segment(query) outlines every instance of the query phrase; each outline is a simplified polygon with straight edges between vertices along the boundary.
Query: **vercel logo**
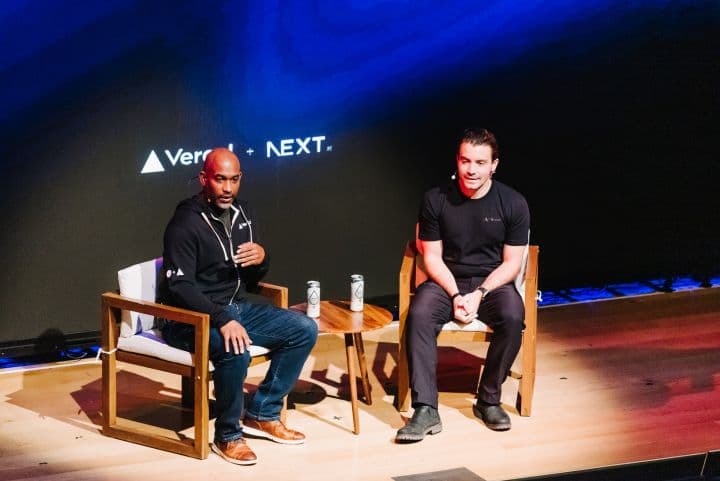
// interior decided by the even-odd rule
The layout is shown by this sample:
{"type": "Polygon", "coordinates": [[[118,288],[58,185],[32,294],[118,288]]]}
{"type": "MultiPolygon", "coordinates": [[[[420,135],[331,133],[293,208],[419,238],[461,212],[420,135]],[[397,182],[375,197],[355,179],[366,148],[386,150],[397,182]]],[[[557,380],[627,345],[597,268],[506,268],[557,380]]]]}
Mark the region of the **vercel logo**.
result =
{"type": "MultiPolygon", "coordinates": [[[[187,150],[183,148],[176,149],[151,150],[144,163],[140,173],[145,174],[165,172],[168,167],[187,166],[199,164],[204,161],[211,149],[195,150],[187,150]]],[[[326,136],[317,135],[300,138],[296,137],[277,140],[269,140],[265,142],[265,148],[266,158],[277,157],[299,156],[333,151],[333,146],[328,144],[326,136]]],[[[256,151],[251,145],[244,152],[250,158],[256,151]]],[[[231,142],[227,148],[232,151],[234,146],[231,142]]]]}
{"type": "MultiPolygon", "coordinates": [[[[164,156],[167,160],[165,165],[169,164],[170,166],[174,167],[179,164],[186,166],[198,164],[206,158],[211,149],[187,151],[182,148],[172,151],[168,149],[163,151],[164,156]]],[[[166,170],[155,150],[151,150],[140,173],[142,174],[162,172],[166,170]]],[[[227,148],[233,152],[233,144],[229,143],[227,148]]]]}

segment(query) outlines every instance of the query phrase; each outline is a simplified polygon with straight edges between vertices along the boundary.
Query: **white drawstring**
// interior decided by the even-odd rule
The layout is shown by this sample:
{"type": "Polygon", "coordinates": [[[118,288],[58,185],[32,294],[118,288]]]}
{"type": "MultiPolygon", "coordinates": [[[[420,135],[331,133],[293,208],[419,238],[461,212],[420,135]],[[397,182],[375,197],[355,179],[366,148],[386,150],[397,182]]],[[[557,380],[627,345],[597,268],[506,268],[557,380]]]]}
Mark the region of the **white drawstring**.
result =
{"type": "Polygon", "coordinates": [[[113,349],[110,351],[105,351],[101,348],[99,348],[97,352],[96,359],[96,361],[100,361],[100,355],[103,354],[109,355],[112,354],[117,351],[117,348],[113,349]]]}
{"type": "Polygon", "coordinates": [[[224,255],[224,259],[226,262],[229,258],[228,259],[228,254],[221,239],[213,227],[205,213],[203,212],[201,215],[209,227],[216,237],[220,244],[224,255]]]}
{"type": "Polygon", "coordinates": [[[252,226],[243,209],[241,205],[239,203],[238,206],[240,208],[240,212],[247,225],[248,225],[250,237],[250,241],[252,244],[253,240],[253,233],[252,226]]]}

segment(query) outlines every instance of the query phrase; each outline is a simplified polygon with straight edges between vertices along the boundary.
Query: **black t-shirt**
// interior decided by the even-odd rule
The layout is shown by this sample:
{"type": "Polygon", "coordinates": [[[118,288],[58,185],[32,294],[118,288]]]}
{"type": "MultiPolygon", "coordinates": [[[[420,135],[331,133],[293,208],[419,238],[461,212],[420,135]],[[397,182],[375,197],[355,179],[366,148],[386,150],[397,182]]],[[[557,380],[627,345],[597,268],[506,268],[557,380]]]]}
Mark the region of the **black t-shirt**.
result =
{"type": "Polygon", "coordinates": [[[443,240],[443,260],[455,277],[461,278],[486,276],[501,264],[504,245],[524,245],[528,243],[530,220],[529,209],[523,196],[511,188],[493,179],[490,190],[484,197],[477,199],[470,199],[464,196],[455,182],[442,187],[437,187],[427,191],[421,205],[419,217],[419,238],[424,241],[432,241],[443,240]]]}

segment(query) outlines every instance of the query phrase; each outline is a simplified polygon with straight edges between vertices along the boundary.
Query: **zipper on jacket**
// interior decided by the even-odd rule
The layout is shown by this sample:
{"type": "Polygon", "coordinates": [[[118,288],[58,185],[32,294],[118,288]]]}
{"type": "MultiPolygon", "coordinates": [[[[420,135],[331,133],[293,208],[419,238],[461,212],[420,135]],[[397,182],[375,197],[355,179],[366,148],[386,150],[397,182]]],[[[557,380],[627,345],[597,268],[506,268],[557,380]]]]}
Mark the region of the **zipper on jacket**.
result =
{"type": "MultiPolygon", "coordinates": [[[[229,302],[231,305],[241,286],[241,279],[239,267],[237,263],[233,259],[233,263],[235,267],[237,276],[237,283],[236,288],[229,302]]],[[[230,246],[232,250],[232,237],[231,233],[228,233],[225,227],[226,234],[227,232],[230,246]]],[[[231,224],[231,231],[234,224],[234,218],[231,224]]],[[[237,217],[237,212],[236,215],[237,217]]]]}
{"type": "Polygon", "coordinates": [[[215,235],[219,242],[224,255],[224,260],[232,260],[236,270],[237,280],[236,288],[228,304],[228,305],[232,303],[240,288],[242,283],[239,267],[232,257],[233,257],[232,244],[232,237],[231,232],[237,218],[239,211],[233,206],[231,206],[235,211],[231,222],[230,233],[223,222],[221,221],[211,213],[211,217],[222,225],[228,240],[228,242],[230,257],[228,257],[228,253],[225,249],[224,245],[217,232],[213,227],[212,224],[206,214],[202,211],[201,215],[215,235]]]}
{"type": "MultiPolygon", "coordinates": [[[[230,300],[229,304],[232,303],[239,290],[241,286],[241,280],[240,271],[238,266],[233,259],[233,263],[235,267],[237,276],[237,283],[235,291],[232,296],[230,300]]],[[[231,233],[238,215],[238,211],[236,210],[231,221],[230,232],[228,232],[224,224],[222,224],[228,236],[229,242],[230,243],[231,257],[232,259],[232,235],[231,233]]],[[[231,205],[232,209],[235,207],[231,205]]]]}

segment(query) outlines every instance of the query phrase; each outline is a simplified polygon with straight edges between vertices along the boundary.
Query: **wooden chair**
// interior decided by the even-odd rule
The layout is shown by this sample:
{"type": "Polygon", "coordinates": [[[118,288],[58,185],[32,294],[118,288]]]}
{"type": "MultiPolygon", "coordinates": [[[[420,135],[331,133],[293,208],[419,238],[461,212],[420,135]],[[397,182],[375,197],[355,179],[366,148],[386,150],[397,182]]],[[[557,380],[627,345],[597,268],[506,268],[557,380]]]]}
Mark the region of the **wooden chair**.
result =
{"type": "MultiPolygon", "coordinates": [[[[516,360],[510,373],[511,377],[519,380],[519,386],[516,406],[521,416],[530,416],[535,379],[537,319],[537,282],[539,246],[529,245],[525,251],[523,267],[516,280],[515,285],[524,300],[525,308],[525,324],[519,356],[520,360],[516,360]]],[[[398,364],[398,392],[396,404],[399,411],[407,411],[409,407],[410,395],[408,362],[405,342],[406,322],[409,306],[416,287],[427,279],[421,255],[416,247],[416,241],[411,241],[406,245],[399,275],[399,341],[398,364]]],[[[491,340],[492,330],[479,320],[466,324],[452,321],[446,324],[437,339],[468,340],[486,342],[491,340]]]]}
{"type": "MultiPolygon", "coordinates": [[[[212,366],[209,360],[209,314],[162,305],[155,302],[155,297],[158,273],[162,268],[162,258],[157,258],[119,271],[120,293],[107,292],[101,295],[102,369],[102,402],[103,434],[111,437],[201,459],[207,458],[209,451],[209,408],[208,397],[212,366]],[[148,424],[120,417],[117,413],[117,361],[139,365],[182,376],[182,405],[193,408],[194,438],[190,439],[179,435],[168,435],[167,430],[148,424]],[[155,317],[195,325],[195,351],[191,353],[167,345],[155,325],[155,317]]],[[[274,305],[284,308],[288,306],[288,288],[260,282],[259,293],[269,298],[274,305]]],[[[269,350],[261,346],[251,345],[252,364],[269,360],[269,350]]]]}

